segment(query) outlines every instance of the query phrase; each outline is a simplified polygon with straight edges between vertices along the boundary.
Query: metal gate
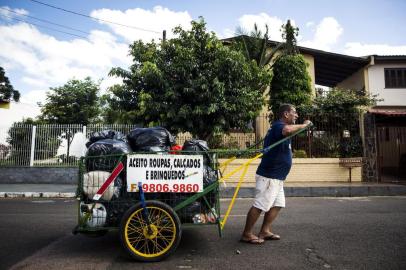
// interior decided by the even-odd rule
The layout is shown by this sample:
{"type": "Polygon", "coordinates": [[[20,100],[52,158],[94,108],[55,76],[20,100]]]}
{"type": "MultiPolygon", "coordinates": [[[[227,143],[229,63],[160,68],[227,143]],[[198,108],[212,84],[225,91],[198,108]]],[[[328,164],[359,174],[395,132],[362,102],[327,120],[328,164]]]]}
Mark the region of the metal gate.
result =
{"type": "Polygon", "coordinates": [[[378,159],[379,180],[382,182],[401,182],[406,183],[406,127],[402,126],[390,126],[379,125],[377,128],[378,159]]]}

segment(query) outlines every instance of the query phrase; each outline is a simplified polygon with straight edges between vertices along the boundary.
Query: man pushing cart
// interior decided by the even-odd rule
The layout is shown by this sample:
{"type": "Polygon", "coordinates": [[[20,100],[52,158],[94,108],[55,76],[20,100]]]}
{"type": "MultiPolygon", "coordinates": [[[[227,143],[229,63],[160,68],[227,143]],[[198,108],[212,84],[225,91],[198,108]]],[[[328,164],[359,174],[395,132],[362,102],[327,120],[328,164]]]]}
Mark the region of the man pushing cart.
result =
{"type": "MultiPolygon", "coordinates": [[[[172,151],[166,148],[168,132],[160,128],[156,128],[131,131],[128,137],[133,152],[128,151],[125,140],[119,143],[104,138],[105,143],[98,141],[89,146],[88,154],[94,145],[96,155],[89,155],[81,159],[80,168],[80,176],[77,194],[79,202],[78,221],[73,233],[82,233],[92,236],[102,235],[111,230],[119,230],[121,243],[130,256],[141,261],[158,261],[164,259],[175,251],[181,239],[182,225],[187,224],[199,225],[206,224],[217,225],[221,235],[249,166],[252,162],[264,155],[263,161],[267,160],[271,149],[279,145],[283,148],[290,143],[290,138],[303,131],[311,124],[309,120],[303,125],[292,125],[297,117],[293,106],[289,105],[288,110],[283,110],[282,137],[266,136],[264,150],[247,150],[258,154],[239,167],[224,175],[220,173],[234,158],[219,165],[216,152],[210,151],[204,141],[192,140],[186,143],[181,151],[172,151]],[[220,213],[219,183],[228,179],[237,172],[241,172],[238,184],[224,217],[220,213]],[[139,148],[130,135],[140,138],[144,131],[158,134],[151,149],[139,148]],[[284,127],[290,128],[287,133],[283,131],[284,127]],[[161,143],[157,149],[156,142],[161,143]],[[119,148],[118,154],[114,146],[119,148]]],[[[257,216],[253,223],[252,214],[248,213],[247,224],[242,240],[251,243],[259,243],[263,240],[250,232],[249,225],[255,223],[257,216]]],[[[123,138],[115,134],[105,133],[96,135],[123,138]]],[[[258,202],[266,201],[266,194],[264,194],[258,202]]],[[[254,214],[260,212],[254,203],[254,214]]],[[[139,139],[145,144],[145,138],[139,139]]]]}

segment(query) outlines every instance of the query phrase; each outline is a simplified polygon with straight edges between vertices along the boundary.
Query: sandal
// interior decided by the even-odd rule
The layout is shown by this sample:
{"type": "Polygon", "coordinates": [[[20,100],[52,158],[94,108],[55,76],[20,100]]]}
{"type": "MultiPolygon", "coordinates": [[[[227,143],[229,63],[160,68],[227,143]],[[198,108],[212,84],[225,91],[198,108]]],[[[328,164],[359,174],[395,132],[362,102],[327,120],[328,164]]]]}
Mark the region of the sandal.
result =
{"type": "Polygon", "coordinates": [[[281,239],[280,235],[274,234],[273,233],[269,235],[263,237],[262,239],[267,240],[279,240],[281,239]]]}
{"type": "Polygon", "coordinates": [[[240,241],[240,242],[245,243],[257,245],[263,244],[264,243],[264,239],[258,238],[245,239],[241,238],[240,241]]]}

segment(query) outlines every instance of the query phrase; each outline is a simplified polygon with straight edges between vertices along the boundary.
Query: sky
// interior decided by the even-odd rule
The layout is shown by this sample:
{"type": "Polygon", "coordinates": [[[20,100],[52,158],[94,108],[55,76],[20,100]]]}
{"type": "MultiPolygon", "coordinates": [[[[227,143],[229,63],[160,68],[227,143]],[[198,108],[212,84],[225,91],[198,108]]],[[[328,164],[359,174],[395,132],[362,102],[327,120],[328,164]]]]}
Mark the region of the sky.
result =
{"type": "Polygon", "coordinates": [[[202,16],[205,20],[209,30],[215,32],[220,39],[234,36],[238,26],[249,31],[256,22],[261,29],[268,25],[271,40],[281,41],[280,26],[289,19],[299,28],[298,45],[352,56],[381,55],[406,55],[406,0],[365,0],[361,1],[347,0],[252,0],[248,1],[178,0],[167,1],[159,0],[39,0],[0,0],[0,63],[14,88],[20,91],[21,99],[19,103],[12,103],[10,110],[0,109],[0,126],[7,126],[23,118],[34,117],[40,113],[38,102],[44,103],[49,88],[63,86],[71,78],[82,79],[89,75],[93,80],[101,83],[101,92],[104,93],[109,86],[121,81],[116,78],[107,76],[112,67],[128,68],[131,64],[131,59],[128,55],[128,45],[139,39],[144,41],[159,40],[162,36],[162,31],[166,29],[168,39],[172,36],[171,30],[178,25],[190,30],[190,22],[202,16]]]}

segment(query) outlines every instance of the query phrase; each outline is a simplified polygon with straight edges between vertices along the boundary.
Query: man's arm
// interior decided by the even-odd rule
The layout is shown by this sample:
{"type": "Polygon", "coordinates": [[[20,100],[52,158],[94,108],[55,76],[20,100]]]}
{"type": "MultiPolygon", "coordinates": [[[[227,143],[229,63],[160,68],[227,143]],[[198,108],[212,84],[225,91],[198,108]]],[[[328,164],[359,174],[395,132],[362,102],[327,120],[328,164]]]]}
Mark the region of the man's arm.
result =
{"type": "Polygon", "coordinates": [[[286,137],[294,133],[299,130],[304,128],[313,123],[309,120],[305,120],[303,124],[287,125],[285,125],[282,131],[282,135],[286,137]]]}

